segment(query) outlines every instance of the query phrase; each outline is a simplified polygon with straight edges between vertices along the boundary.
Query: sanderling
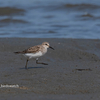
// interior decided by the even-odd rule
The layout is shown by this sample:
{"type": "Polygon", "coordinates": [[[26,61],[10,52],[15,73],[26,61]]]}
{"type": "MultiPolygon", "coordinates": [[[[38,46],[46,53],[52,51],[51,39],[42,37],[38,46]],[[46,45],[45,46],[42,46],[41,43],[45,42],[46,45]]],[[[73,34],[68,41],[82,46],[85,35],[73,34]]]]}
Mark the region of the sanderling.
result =
{"type": "Polygon", "coordinates": [[[23,51],[15,52],[13,53],[18,54],[22,54],[27,58],[26,62],[25,69],[27,69],[27,64],[30,59],[35,58],[36,58],[36,63],[38,64],[49,65],[47,63],[39,62],[38,61],[38,57],[40,57],[44,55],[47,51],[47,48],[50,48],[54,50],[55,49],[51,47],[48,42],[44,42],[40,45],[37,45],[29,48],[23,51]]]}

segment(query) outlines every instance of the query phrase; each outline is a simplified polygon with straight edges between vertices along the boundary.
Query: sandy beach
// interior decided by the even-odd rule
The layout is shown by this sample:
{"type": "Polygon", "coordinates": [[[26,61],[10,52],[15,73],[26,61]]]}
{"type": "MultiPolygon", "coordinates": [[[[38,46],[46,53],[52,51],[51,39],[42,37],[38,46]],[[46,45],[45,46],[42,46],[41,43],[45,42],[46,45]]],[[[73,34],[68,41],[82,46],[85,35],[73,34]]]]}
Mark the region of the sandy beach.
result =
{"type": "Polygon", "coordinates": [[[0,38],[0,85],[16,85],[20,86],[16,88],[14,87],[0,87],[0,100],[10,99],[19,100],[17,99],[32,100],[62,100],[100,100],[100,40],[78,39],[60,39],[48,38],[44,39],[38,38],[0,38]],[[55,50],[49,49],[47,54],[40,58],[39,57],[39,61],[44,62],[50,64],[48,65],[38,65],[36,64],[34,59],[31,59],[28,64],[28,70],[25,69],[25,66],[26,58],[21,55],[17,55],[12,52],[23,50],[28,48],[29,47],[40,44],[45,41],[49,42],[52,47],[56,49],[55,50]]]}

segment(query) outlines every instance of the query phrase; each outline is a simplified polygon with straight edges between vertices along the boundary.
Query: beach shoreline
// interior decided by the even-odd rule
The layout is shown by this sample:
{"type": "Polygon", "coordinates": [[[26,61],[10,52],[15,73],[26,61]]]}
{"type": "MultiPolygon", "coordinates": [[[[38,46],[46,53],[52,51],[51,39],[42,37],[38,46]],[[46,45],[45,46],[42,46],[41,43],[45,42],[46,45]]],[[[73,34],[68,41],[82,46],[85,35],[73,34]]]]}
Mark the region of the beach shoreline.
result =
{"type": "Polygon", "coordinates": [[[0,38],[0,69],[1,67],[0,74],[1,78],[0,81],[0,85],[16,85],[20,86],[16,88],[12,87],[4,87],[0,88],[0,95],[2,99],[12,98],[9,96],[12,95],[15,100],[24,98],[24,100],[27,100],[27,98],[32,99],[39,100],[37,99],[50,100],[55,100],[55,99],[59,100],[63,99],[74,100],[82,100],[86,99],[87,100],[99,100],[100,98],[100,40],[98,39],[93,39],[95,40],[89,39],[78,39],[52,38],[0,38]],[[48,49],[48,50],[47,54],[40,58],[38,60],[43,61],[50,64],[46,66],[42,65],[38,65],[36,64],[34,59],[29,61],[28,66],[28,70],[25,69],[25,66],[26,58],[21,55],[18,55],[14,54],[14,52],[27,49],[29,47],[40,44],[45,41],[50,43],[50,44],[55,50],[48,49]]]}

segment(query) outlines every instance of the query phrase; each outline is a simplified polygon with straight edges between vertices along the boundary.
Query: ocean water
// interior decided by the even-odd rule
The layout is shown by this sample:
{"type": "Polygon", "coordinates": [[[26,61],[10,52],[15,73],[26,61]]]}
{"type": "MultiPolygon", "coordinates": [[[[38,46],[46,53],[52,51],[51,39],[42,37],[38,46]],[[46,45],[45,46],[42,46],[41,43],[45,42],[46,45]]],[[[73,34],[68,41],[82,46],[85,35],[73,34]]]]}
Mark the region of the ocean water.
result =
{"type": "Polygon", "coordinates": [[[0,37],[12,37],[31,38],[73,38],[92,39],[100,39],[100,0],[0,0],[0,37]]]}

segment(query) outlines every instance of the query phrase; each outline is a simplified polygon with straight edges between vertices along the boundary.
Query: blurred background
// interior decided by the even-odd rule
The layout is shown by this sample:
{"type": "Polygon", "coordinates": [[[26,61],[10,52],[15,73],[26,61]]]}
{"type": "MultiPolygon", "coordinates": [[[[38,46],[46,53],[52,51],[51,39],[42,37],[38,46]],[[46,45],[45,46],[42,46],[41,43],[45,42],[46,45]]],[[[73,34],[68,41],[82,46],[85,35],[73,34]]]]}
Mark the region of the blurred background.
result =
{"type": "Polygon", "coordinates": [[[73,38],[92,39],[100,39],[100,0],[0,0],[0,37],[12,37],[31,38],[73,38]]]}

